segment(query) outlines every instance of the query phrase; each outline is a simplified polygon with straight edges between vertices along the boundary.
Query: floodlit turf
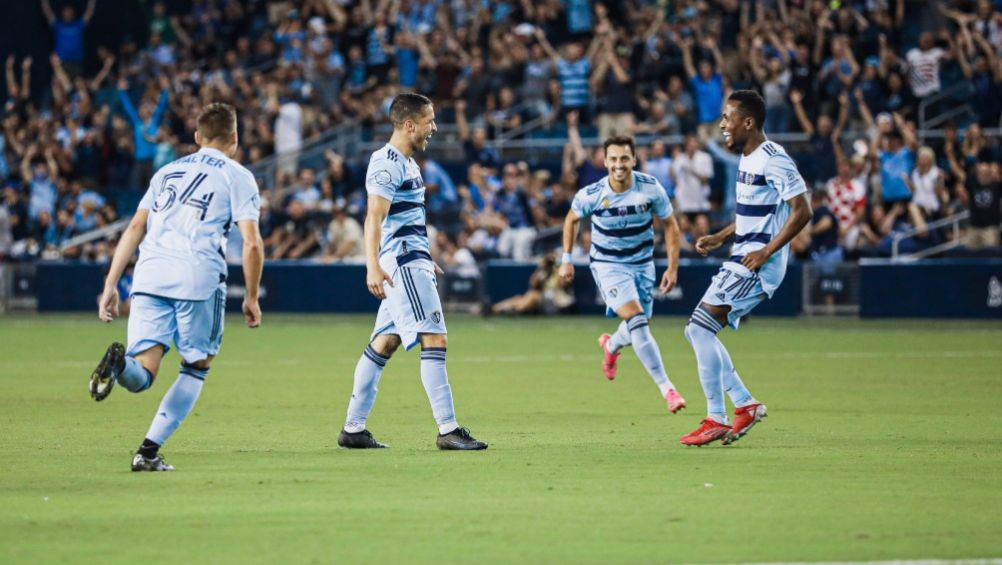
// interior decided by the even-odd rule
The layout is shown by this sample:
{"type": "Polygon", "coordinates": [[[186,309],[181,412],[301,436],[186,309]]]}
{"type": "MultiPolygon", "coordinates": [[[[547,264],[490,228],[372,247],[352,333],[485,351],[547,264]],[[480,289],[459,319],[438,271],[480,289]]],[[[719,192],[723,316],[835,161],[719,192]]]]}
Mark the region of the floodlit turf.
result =
{"type": "Polygon", "coordinates": [[[418,374],[418,354],[400,352],[387,368],[369,428],[393,448],[377,452],[346,452],[335,447],[356,361],[371,328],[372,316],[265,316],[264,328],[251,332],[229,316],[223,350],[192,415],[164,450],[174,474],[131,474],[127,465],[176,369],[178,358],[171,353],[153,390],[137,396],[118,388],[100,405],[88,398],[85,381],[110,340],[124,338],[125,322],[105,326],[88,316],[0,316],[0,563],[66,562],[497,563],[617,563],[912,559],[1002,556],[1002,409],[1002,327],[999,323],[755,319],[740,332],[723,335],[745,383],[769,406],[770,417],[733,447],[681,448],[677,438],[697,426],[705,406],[680,318],[657,318],[652,325],[671,375],[691,406],[681,415],[671,416],[632,352],[623,354],[619,379],[608,383],[601,373],[595,337],[615,324],[599,318],[505,320],[450,316],[449,368],[460,422],[492,445],[485,453],[442,453],[434,449],[435,429],[418,374]]]}

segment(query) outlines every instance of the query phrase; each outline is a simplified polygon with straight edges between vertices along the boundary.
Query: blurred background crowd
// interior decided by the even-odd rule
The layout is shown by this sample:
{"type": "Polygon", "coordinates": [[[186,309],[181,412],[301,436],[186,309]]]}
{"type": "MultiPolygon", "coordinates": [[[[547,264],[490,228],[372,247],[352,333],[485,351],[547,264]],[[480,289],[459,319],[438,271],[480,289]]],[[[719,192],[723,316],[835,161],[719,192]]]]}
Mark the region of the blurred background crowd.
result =
{"type": "MultiPolygon", "coordinates": [[[[226,101],[239,109],[240,160],[251,167],[267,162],[261,225],[271,259],[361,261],[367,151],[340,152],[321,143],[349,128],[377,147],[387,136],[387,109],[395,93],[416,90],[433,98],[442,132],[419,159],[428,189],[429,222],[438,260],[447,266],[474,271],[485,258],[533,259],[551,251],[576,190],[605,176],[600,139],[616,133],[638,136],[638,168],[656,176],[669,192],[682,221],[686,254],[698,237],[731,221],[737,158],[720,145],[716,129],[722,103],[730,89],[754,88],[763,93],[768,109],[766,131],[793,154],[814,189],[815,220],[793,244],[802,260],[834,261],[891,254],[897,233],[899,251],[916,251],[960,239],[962,252],[998,254],[1002,215],[1002,149],[998,137],[1002,111],[1002,13],[999,0],[936,2],[897,0],[677,0],[606,2],[595,0],[42,0],[15,7],[0,45],[5,71],[0,149],[0,258],[10,261],[62,257],[100,262],[110,256],[115,238],[76,238],[131,214],[155,169],[193,150],[194,115],[208,101],[226,101]],[[935,223],[965,213],[960,233],[935,223]],[[319,146],[318,158],[303,160],[303,148],[319,146]]],[[[585,229],[576,255],[585,261],[590,237],[585,229]]]]}

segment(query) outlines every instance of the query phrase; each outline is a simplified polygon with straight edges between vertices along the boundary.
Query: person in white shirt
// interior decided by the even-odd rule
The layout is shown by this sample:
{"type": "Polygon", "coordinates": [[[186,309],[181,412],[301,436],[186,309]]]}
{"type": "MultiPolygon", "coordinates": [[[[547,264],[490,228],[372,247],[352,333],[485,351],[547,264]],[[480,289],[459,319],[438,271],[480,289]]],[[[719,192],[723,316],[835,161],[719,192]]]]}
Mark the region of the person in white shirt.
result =
{"type": "Polygon", "coordinates": [[[914,95],[921,99],[940,91],[941,85],[939,73],[940,69],[940,62],[946,53],[943,49],[935,46],[934,38],[932,32],[924,32],[920,35],[919,46],[908,51],[906,55],[906,59],[908,66],[910,84],[914,95]]]}
{"type": "Polygon", "coordinates": [[[686,138],[685,150],[680,152],[674,157],[670,170],[675,186],[676,209],[680,212],[690,215],[709,213],[710,208],[709,198],[710,192],[710,182],[714,174],[712,157],[700,149],[698,140],[695,136],[691,135],[686,138]]]}
{"type": "Polygon", "coordinates": [[[937,217],[944,203],[948,201],[948,196],[945,184],[945,176],[942,170],[935,165],[936,159],[935,153],[930,147],[924,146],[918,152],[915,169],[911,173],[908,183],[912,193],[911,203],[917,206],[927,219],[937,217]]]}
{"type": "Polygon", "coordinates": [[[132,463],[132,471],[173,471],[158,453],[161,446],[174,433],[193,408],[221,343],[226,300],[226,246],[228,233],[236,224],[243,241],[243,270],[246,292],[242,308],[249,329],[260,326],[259,288],[264,257],[259,227],[260,201],[255,177],[232,158],[238,147],[236,113],[232,106],[217,103],[206,106],[198,115],[195,139],[201,150],[164,166],[153,176],[148,189],[116,249],[99,303],[99,319],[110,323],[119,313],[119,292],[116,286],[138,247],[140,253],[135,269],[128,325],[128,346],[113,342],[90,378],[90,394],[97,402],[106,399],[116,383],[133,393],[150,389],[172,341],[177,348],[182,360],[178,378],[167,392],[132,463]]]}

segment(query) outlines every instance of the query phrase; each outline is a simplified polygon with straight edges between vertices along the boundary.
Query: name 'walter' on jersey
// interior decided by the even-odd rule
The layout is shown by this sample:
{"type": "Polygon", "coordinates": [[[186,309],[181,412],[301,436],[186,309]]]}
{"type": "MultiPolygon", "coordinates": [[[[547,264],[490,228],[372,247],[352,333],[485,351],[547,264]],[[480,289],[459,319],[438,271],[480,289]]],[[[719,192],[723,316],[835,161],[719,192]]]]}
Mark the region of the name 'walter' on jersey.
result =
{"type": "Polygon", "coordinates": [[[146,294],[181,300],[205,301],[225,281],[226,273],[225,249],[227,236],[234,223],[245,220],[259,221],[260,201],[256,180],[248,170],[216,149],[203,148],[197,152],[181,158],[161,168],[152,178],[148,190],[137,207],[149,210],[145,237],[140,246],[133,284],[133,294],[146,294]]]}
{"type": "Polygon", "coordinates": [[[406,158],[396,149],[388,143],[371,155],[366,176],[366,189],[368,194],[379,196],[391,202],[388,214],[381,227],[380,264],[388,272],[392,272],[396,267],[405,265],[434,270],[427,233],[424,197],[425,189],[420,169],[413,158],[406,158]]]}
{"type": "Polygon", "coordinates": [[[653,260],[654,241],[653,214],[664,220],[672,215],[673,209],[666,190],[653,176],[634,171],[631,189],[624,192],[616,192],[610,187],[608,176],[580,190],[572,201],[572,209],[579,218],[592,217],[592,245],[590,253],[591,261],[626,264],[645,264],[653,260]]]}
{"type": "MultiPolygon", "coordinates": [[[[782,230],[792,210],[787,201],[806,192],[807,188],[793,160],[782,147],[772,141],[765,141],[750,154],[741,156],[736,182],[736,221],[735,240],[729,262],[739,262],[744,255],[763,248],[782,230]]],[[[789,244],[771,256],[767,263],[760,268],[758,273],[764,290],[770,297],[779,286],[785,274],[789,253],[789,244]]]]}

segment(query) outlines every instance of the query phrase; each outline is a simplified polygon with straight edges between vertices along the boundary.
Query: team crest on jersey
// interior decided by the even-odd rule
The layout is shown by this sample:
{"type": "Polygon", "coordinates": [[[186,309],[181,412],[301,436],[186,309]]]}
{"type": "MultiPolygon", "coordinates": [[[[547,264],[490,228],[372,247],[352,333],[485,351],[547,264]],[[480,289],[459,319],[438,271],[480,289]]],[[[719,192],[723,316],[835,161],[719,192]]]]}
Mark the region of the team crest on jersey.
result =
{"type": "Polygon", "coordinates": [[[441,313],[437,311],[436,311],[431,314],[431,318],[432,320],[435,324],[439,324],[441,321],[441,313]]]}
{"type": "Polygon", "coordinates": [[[618,208],[617,212],[619,216],[624,216],[628,215],[628,207],[624,206],[622,206],[618,208]]]}
{"type": "Polygon", "coordinates": [[[375,183],[381,186],[388,186],[392,182],[392,178],[389,172],[384,170],[382,170],[377,172],[373,175],[373,179],[375,183]]]}
{"type": "Polygon", "coordinates": [[[617,288],[614,288],[610,289],[609,293],[612,298],[616,298],[618,294],[618,290],[617,288]]]}

